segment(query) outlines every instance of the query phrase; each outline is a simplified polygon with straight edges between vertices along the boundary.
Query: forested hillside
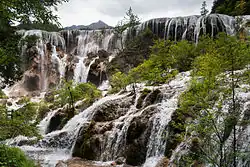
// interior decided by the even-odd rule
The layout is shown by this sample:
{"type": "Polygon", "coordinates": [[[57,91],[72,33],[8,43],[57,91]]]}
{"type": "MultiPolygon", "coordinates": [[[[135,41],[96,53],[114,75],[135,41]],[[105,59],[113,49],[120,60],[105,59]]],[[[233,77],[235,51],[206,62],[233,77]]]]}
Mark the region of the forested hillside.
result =
{"type": "Polygon", "coordinates": [[[248,0],[214,0],[212,8],[211,13],[217,13],[229,15],[233,16],[240,15],[249,15],[250,13],[250,1],[248,0]]]}

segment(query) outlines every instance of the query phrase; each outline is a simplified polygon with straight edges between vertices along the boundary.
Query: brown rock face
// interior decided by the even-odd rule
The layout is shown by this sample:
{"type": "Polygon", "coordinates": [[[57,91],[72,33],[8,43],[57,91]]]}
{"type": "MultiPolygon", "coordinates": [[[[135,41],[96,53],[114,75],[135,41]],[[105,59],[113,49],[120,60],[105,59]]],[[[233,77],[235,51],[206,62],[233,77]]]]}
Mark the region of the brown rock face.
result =
{"type": "Polygon", "coordinates": [[[30,92],[39,90],[41,89],[40,80],[40,75],[38,74],[32,73],[31,71],[27,73],[26,72],[24,76],[24,80],[23,84],[26,90],[30,92]]]}
{"type": "Polygon", "coordinates": [[[99,50],[97,54],[89,53],[88,56],[88,62],[86,62],[87,66],[91,61],[91,60],[97,57],[98,57],[92,65],[91,65],[89,73],[88,78],[87,80],[93,83],[98,86],[101,85],[102,81],[107,80],[106,67],[108,63],[108,59],[110,55],[111,54],[104,50],[99,50]]]}

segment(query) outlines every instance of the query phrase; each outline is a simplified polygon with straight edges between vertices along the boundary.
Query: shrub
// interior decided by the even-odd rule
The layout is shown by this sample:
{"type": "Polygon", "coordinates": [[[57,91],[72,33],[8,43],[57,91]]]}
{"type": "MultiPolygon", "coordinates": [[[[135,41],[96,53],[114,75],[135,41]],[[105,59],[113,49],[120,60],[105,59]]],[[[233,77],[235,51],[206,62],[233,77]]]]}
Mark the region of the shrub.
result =
{"type": "Polygon", "coordinates": [[[34,162],[26,157],[25,155],[20,149],[16,148],[12,148],[4,145],[0,145],[0,166],[3,167],[34,167],[36,166],[34,162]]]}

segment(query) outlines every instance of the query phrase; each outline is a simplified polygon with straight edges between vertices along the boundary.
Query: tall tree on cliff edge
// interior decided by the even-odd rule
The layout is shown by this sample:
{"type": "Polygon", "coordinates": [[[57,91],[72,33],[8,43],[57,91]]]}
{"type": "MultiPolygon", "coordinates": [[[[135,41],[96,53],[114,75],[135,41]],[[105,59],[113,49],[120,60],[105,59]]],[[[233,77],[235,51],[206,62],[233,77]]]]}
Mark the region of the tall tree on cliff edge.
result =
{"type": "Polygon", "coordinates": [[[133,31],[134,27],[140,24],[140,20],[138,16],[134,13],[131,7],[130,7],[126,13],[125,17],[121,20],[118,23],[115,27],[114,30],[115,35],[118,37],[121,42],[121,48],[123,51],[124,47],[123,38],[123,33],[128,29],[133,31]]]}
{"type": "Polygon", "coordinates": [[[22,73],[20,65],[21,63],[21,59],[19,55],[19,51],[18,44],[21,37],[14,32],[18,29],[13,25],[17,23],[28,24],[36,23],[43,24],[47,24],[54,23],[59,25],[58,18],[57,16],[53,14],[53,10],[57,10],[56,7],[64,2],[68,2],[68,0],[41,0],[37,1],[31,0],[1,0],[0,5],[0,72],[1,82],[7,84],[13,84],[16,80],[20,79],[22,73]]]}
{"type": "Polygon", "coordinates": [[[207,10],[207,6],[206,1],[203,1],[201,9],[201,15],[203,16],[208,15],[206,14],[210,11],[207,10]]]}
{"type": "Polygon", "coordinates": [[[239,5],[240,7],[243,3],[244,5],[244,12],[243,10],[242,15],[250,15],[250,0],[214,0],[212,8],[211,13],[217,13],[229,15],[234,16],[238,15],[239,11],[238,13],[239,5]]]}

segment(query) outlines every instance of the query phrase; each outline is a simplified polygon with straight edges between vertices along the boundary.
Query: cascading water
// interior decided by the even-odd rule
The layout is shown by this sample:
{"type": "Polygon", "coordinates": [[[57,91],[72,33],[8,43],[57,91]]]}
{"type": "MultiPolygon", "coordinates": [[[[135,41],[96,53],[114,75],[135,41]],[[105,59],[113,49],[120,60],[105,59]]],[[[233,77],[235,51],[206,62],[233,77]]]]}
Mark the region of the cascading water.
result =
{"type": "MultiPolygon", "coordinates": [[[[225,32],[230,35],[235,34],[235,28],[236,20],[234,17],[218,14],[213,14],[205,16],[193,16],[170,18],[158,18],[149,20],[138,25],[135,31],[128,29],[123,33],[121,39],[114,34],[112,29],[98,30],[65,30],[58,33],[56,32],[47,32],[39,30],[19,31],[19,33],[26,37],[31,35],[35,35],[39,37],[37,44],[37,49],[40,56],[40,90],[44,91],[51,85],[55,85],[59,82],[49,78],[51,75],[49,62],[51,61],[47,50],[51,48],[46,46],[46,44],[50,43],[52,47],[52,57],[54,64],[58,64],[59,78],[64,77],[67,70],[72,70],[74,74],[69,74],[69,78],[73,78],[76,82],[87,82],[90,67],[93,63],[91,55],[96,54],[101,50],[104,50],[110,53],[110,60],[114,57],[117,51],[122,48],[126,40],[127,40],[132,36],[138,34],[147,28],[153,31],[154,34],[163,39],[174,40],[179,40],[183,39],[198,42],[200,35],[208,34],[213,37],[220,32],[225,32]],[[55,54],[54,47],[61,52],[65,52],[59,56],[55,54]],[[71,69],[67,69],[67,63],[72,63],[71,69]],[[68,54],[67,57],[64,53],[68,54]],[[67,59],[68,56],[71,59],[67,59]]],[[[243,16],[243,24],[247,24],[249,21],[249,16],[243,16]]],[[[27,47],[23,45],[22,52],[24,53],[27,47]]]]}
{"type": "MultiPolygon", "coordinates": [[[[33,146],[22,146],[21,148],[27,152],[32,158],[42,160],[44,166],[55,166],[58,160],[65,160],[71,157],[81,129],[88,126],[99,108],[107,106],[108,101],[120,100],[122,102],[128,100],[129,107],[123,108],[119,105],[117,112],[126,112],[117,118],[104,122],[97,122],[100,124],[108,124],[112,123],[112,128],[108,130],[103,134],[98,134],[101,139],[100,155],[94,158],[101,161],[111,161],[124,156],[129,147],[143,139],[136,139],[132,142],[130,138],[132,136],[130,130],[137,127],[138,122],[143,116],[147,117],[145,125],[148,129],[142,134],[147,136],[147,140],[143,140],[145,147],[143,156],[144,167],[154,167],[159,160],[164,156],[168,125],[171,120],[171,115],[176,109],[179,95],[186,89],[187,83],[190,78],[188,73],[181,73],[172,81],[167,85],[151,88],[151,90],[160,89],[162,96],[162,100],[143,108],[138,108],[137,104],[141,95],[142,88],[138,89],[135,97],[130,97],[127,99],[128,94],[116,95],[108,96],[96,102],[90,107],[80,113],[71,119],[62,129],[46,134],[47,128],[51,119],[59,110],[52,111],[41,122],[39,126],[43,139],[33,146]]],[[[115,53],[117,49],[121,48],[121,41],[114,34],[111,30],[103,30],[63,31],[59,33],[36,30],[21,32],[24,36],[35,35],[39,37],[37,48],[40,59],[41,86],[43,91],[48,88],[47,81],[47,65],[50,60],[48,55],[51,51],[51,62],[56,66],[61,78],[65,76],[68,60],[67,56],[71,58],[74,65],[73,71],[73,79],[77,82],[86,82],[91,65],[99,58],[97,57],[91,57],[90,53],[96,54],[100,50],[105,50],[111,53],[115,53]],[[49,47],[47,43],[51,43],[51,50],[48,51],[49,47]],[[63,59],[60,52],[61,50],[64,55],[63,59]],[[66,50],[68,55],[66,56],[66,50]]],[[[147,28],[150,29],[162,39],[177,40],[186,39],[198,42],[200,36],[206,33],[214,36],[219,32],[223,31],[230,35],[234,35],[235,19],[232,17],[224,15],[213,14],[206,16],[195,16],[171,18],[165,18],[153,19],[145,22],[138,26],[135,33],[138,34],[147,28]]],[[[128,36],[134,35],[132,30],[126,30],[122,37],[122,42],[126,41],[128,36]]],[[[104,82],[100,89],[107,89],[107,82],[104,82]]],[[[116,112],[116,108],[111,110],[111,112],[116,112]]],[[[22,50],[24,52],[26,48],[24,46],[22,50]]],[[[19,137],[20,141],[23,138],[19,137]]],[[[145,98],[143,104],[145,103],[145,98]]]]}
{"type": "MultiPolygon", "coordinates": [[[[74,73],[74,80],[77,82],[87,82],[87,79],[90,67],[94,62],[93,60],[88,66],[85,63],[88,58],[88,54],[91,53],[96,53],[100,50],[104,50],[113,52],[115,48],[111,48],[112,43],[111,42],[113,38],[114,34],[113,35],[112,30],[102,30],[104,31],[98,30],[89,31],[83,30],[85,31],[79,31],[79,35],[76,37],[78,42],[76,49],[77,53],[77,57],[79,61],[76,66],[74,73]]],[[[69,40],[70,39],[66,40],[69,41],[69,40]]]]}
{"type": "Polygon", "coordinates": [[[63,78],[65,76],[66,60],[65,61],[66,56],[65,54],[63,59],[61,59],[59,58],[57,53],[56,50],[56,46],[53,46],[52,51],[52,62],[55,63],[53,64],[58,66],[57,70],[58,70],[60,74],[60,78],[63,78]]]}

